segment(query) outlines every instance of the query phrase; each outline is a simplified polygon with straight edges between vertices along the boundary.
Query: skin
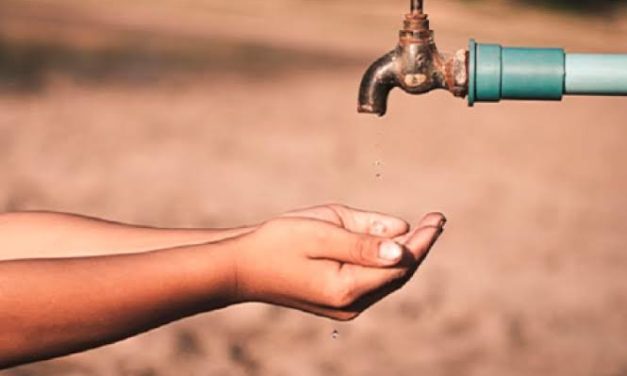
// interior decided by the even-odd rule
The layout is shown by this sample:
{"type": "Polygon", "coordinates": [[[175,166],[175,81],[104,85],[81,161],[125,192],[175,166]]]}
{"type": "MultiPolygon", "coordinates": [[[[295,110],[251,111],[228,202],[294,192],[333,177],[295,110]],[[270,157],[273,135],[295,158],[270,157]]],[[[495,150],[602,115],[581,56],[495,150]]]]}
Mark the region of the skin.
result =
{"type": "Polygon", "coordinates": [[[66,214],[44,213],[12,213],[0,215],[0,296],[0,369],[78,352],[114,342],[188,316],[246,302],[263,302],[296,309],[337,320],[352,320],[373,304],[404,285],[413,275],[443,230],[445,219],[441,213],[429,213],[413,229],[401,219],[382,214],[358,210],[339,205],[326,205],[288,213],[258,225],[234,229],[204,230],[161,229],[133,226],[66,214]]]}

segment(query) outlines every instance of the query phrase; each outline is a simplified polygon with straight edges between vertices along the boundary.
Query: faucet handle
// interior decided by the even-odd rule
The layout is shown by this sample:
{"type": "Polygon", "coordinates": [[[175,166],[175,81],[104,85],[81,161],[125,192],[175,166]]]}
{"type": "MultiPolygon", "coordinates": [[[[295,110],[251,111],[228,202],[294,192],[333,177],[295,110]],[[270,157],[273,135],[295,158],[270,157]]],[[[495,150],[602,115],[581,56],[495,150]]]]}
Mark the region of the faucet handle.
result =
{"type": "Polygon", "coordinates": [[[410,0],[410,9],[412,14],[416,13],[421,14],[423,13],[423,0],[410,0]]]}

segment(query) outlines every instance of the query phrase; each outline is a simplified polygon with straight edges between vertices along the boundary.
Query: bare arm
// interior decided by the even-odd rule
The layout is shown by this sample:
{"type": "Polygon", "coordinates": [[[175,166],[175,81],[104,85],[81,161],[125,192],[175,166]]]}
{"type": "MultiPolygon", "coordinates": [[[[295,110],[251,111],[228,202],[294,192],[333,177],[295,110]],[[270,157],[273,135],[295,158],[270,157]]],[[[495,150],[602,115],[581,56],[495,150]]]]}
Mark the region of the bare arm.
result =
{"type": "Polygon", "coordinates": [[[216,248],[205,244],[238,236],[252,231],[253,227],[229,229],[165,229],[130,225],[70,214],[45,212],[0,213],[0,321],[5,325],[0,324],[0,369],[10,365],[66,354],[112,342],[197,312],[218,308],[225,304],[221,295],[226,293],[224,278],[229,279],[229,265],[223,265],[224,258],[209,249],[216,248]],[[201,267],[205,277],[202,303],[189,298],[177,305],[176,298],[187,297],[195,287],[201,267]]]}
{"type": "Polygon", "coordinates": [[[205,245],[136,254],[79,258],[23,260],[0,262],[0,368],[77,352],[119,340],[189,315],[222,307],[230,303],[233,272],[226,245],[205,245]]]}
{"type": "Polygon", "coordinates": [[[131,225],[71,214],[46,212],[19,212],[0,214],[0,260],[35,258],[53,258],[77,256],[107,255],[133,253],[213,242],[240,235],[251,231],[254,227],[245,227],[229,229],[168,229],[131,225]]]}

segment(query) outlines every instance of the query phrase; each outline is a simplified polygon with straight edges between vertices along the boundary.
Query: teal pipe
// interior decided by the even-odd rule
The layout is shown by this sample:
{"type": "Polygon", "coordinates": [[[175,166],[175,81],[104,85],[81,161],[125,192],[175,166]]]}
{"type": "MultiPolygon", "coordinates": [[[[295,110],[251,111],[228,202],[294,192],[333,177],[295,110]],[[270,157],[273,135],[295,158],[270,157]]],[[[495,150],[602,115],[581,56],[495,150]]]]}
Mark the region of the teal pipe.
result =
{"type": "Polygon", "coordinates": [[[492,44],[479,44],[471,39],[469,47],[469,87],[468,102],[471,107],[477,102],[498,102],[502,100],[561,100],[564,95],[627,95],[627,55],[567,54],[563,49],[549,48],[513,48],[492,44]]]}
{"type": "Polygon", "coordinates": [[[615,54],[566,54],[566,65],[565,94],[576,95],[627,95],[627,55],[615,54]]]}

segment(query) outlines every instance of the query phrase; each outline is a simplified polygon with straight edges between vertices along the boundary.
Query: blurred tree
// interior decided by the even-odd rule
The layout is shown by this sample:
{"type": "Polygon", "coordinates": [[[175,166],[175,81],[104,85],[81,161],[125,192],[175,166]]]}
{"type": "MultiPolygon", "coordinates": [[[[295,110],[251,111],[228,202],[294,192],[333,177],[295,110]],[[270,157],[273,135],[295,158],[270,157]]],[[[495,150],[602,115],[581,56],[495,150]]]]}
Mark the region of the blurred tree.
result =
{"type": "Polygon", "coordinates": [[[627,0],[516,0],[519,2],[525,3],[545,6],[559,9],[575,11],[582,11],[605,12],[613,9],[620,5],[624,5],[627,4],[627,0]]]}
{"type": "Polygon", "coordinates": [[[43,82],[43,71],[46,65],[45,61],[46,53],[45,49],[29,46],[16,45],[9,42],[0,36],[0,89],[24,89],[29,90],[39,88],[43,82]]]}

